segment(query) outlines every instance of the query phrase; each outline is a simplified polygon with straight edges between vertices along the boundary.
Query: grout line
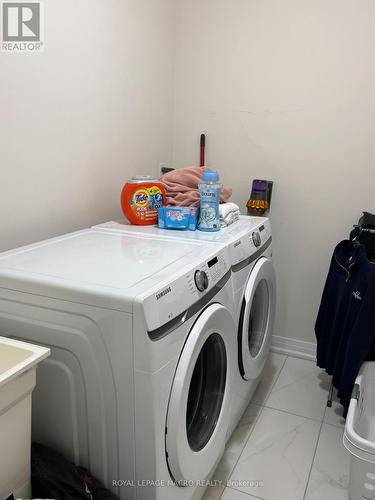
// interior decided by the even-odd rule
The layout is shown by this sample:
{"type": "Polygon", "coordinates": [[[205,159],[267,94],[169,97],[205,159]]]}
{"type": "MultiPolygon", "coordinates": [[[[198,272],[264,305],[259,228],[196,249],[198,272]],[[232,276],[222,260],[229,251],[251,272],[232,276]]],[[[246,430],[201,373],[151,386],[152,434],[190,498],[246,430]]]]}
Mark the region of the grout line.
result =
{"type": "Polygon", "coordinates": [[[253,495],[252,495],[248,493],[243,491],[244,490],[239,490],[235,488],[228,486],[228,489],[235,490],[233,491],[239,492],[246,495],[250,498],[253,498],[259,500],[267,500],[263,498],[265,497],[260,497],[253,495]]]}
{"type": "MultiPolygon", "coordinates": [[[[263,406],[261,405],[256,405],[250,402],[249,406],[252,404],[261,408],[253,423],[249,424],[251,428],[248,435],[245,440],[241,450],[238,455],[238,457],[236,461],[227,476],[227,477],[225,481],[226,484],[229,480],[235,468],[250,437],[263,411],[263,406]]],[[[231,488],[225,484],[223,490],[219,496],[218,495],[218,500],[220,500],[225,491],[226,488],[231,488]]],[[[236,428],[233,432],[238,428],[238,424],[236,428]]],[[[236,488],[232,488],[230,489],[234,489],[236,488]]],[[[225,455],[225,450],[224,453],[225,455]]],[[[238,491],[240,490],[235,490],[238,491]]]]}
{"type": "MultiPolygon", "coordinates": [[[[229,480],[233,473],[251,436],[258,421],[263,412],[263,409],[266,408],[265,404],[271,393],[273,388],[278,380],[288,358],[285,354],[285,358],[275,379],[271,385],[267,396],[263,404],[254,403],[250,400],[249,405],[254,405],[260,407],[260,410],[254,421],[251,425],[251,429],[248,435],[245,440],[237,459],[234,464],[229,473],[227,477],[226,482],[229,480]]],[[[234,488],[230,488],[229,486],[224,486],[224,488],[220,495],[218,496],[218,500],[222,498],[226,488],[234,489],[236,491],[241,491],[234,488]]],[[[260,498],[260,500],[264,500],[259,497],[253,497],[254,498],[260,498]]],[[[251,496],[246,493],[246,495],[251,496]]]]}
{"type": "Polygon", "coordinates": [[[250,423],[251,430],[250,428],[249,433],[245,440],[241,450],[235,463],[231,469],[229,474],[227,480],[228,481],[232,475],[237,464],[250,438],[259,419],[263,412],[264,407],[260,405],[256,405],[261,408],[253,423],[251,425],[250,423]]]}
{"type": "MultiPolygon", "coordinates": [[[[276,410],[292,415],[298,416],[304,418],[305,418],[318,422],[324,422],[325,415],[327,408],[326,406],[324,412],[324,413],[322,418],[318,418],[308,417],[304,415],[297,413],[293,413],[293,412],[282,409],[277,408],[272,406],[268,406],[267,403],[274,387],[278,380],[285,365],[288,358],[292,358],[295,359],[297,358],[295,356],[291,356],[287,355],[285,360],[275,381],[272,385],[271,389],[267,397],[264,402],[261,406],[263,406],[270,409],[276,410]]],[[[304,361],[308,361],[310,360],[306,360],[304,361]]],[[[258,403],[253,403],[256,404],[258,403]]]]}
{"type": "Polygon", "coordinates": [[[345,423],[341,425],[337,424],[335,424],[323,421],[323,424],[337,428],[342,429],[343,432],[345,429],[345,423]]]}
{"type": "Polygon", "coordinates": [[[291,412],[284,409],[281,409],[269,406],[261,405],[257,405],[271,410],[281,412],[290,415],[309,420],[320,423],[326,423],[322,420],[324,419],[310,417],[303,415],[291,412]]]}
{"type": "MultiPolygon", "coordinates": [[[[325,408],[322,419],[311,418],[284,410],[267,406],[267,402],[273,389],[279,378],[288,358],[293,356],[286,355],[285,359],[281,367],[277,376],[270,387],[270,389],[265,399],[262,404],[249,402],[249,404],[260,407],[259,413],[254,421],[251,425],[251,429],[244,443],[236,461],[231,470],[228,476],[227,481],[229,480],[233,473],[256,426],[263,413],[264,408],[266,408],[287,414],[296,416],[317,422],[320,422],[320,426],[309,471],[303,496],[303,500],[305,500],[315,460],[323,426],[325,424],[338,428],[341,428],[344,432],[343,426],[325,422],[326,413],[328,408],[326,405],[325,408]]],[[[217,499],[221,499],[227,488],[244,494],[251,498],[259,500],[266,500],[261,497],[256,496],[230,486],[225,486],[217,499]]]]}
{"type": "MultiPolygon", "coordinates": [[[[230,471],[228,475],[227,481],[229,480],[233,473],[239,461],[248,442],[266,406],[262,404],[253,403],[250,401],[249,405],[252,404],[261,408],[253,423],[251,425],[251,429],[246,439],[245,440],[241,450],[236,461],[230,471]]],[[[268,395],[266,399],[267,400],[283,369],[287,359],[287,356],[286,356],[277,376],[272,384],[268,395]]],[[[225,488],[219,498],[220,499],[223,494],[225,490],[225,488]]],[[[239,491],[241,490],[236,490],[239,491]]]]}
{"type": "Polygon", "coordinates": [[[288,358],[286,355],[284,360],[277,376],[273,382],[270,387],[270,389],[265,399],[262,404],[258,403],[254,403],[254,404],[258,404],[260,406],[266,407],[266,404],[270,396],[273,389],[279,378],[288,358]]]}
{"type": "Polygon", "coordinates": [[[324,424],[324,420],[322,420],[321,423],[318,435],[311,464],[307,480],[304,492],[303,499],[304,500],[306,496],[308,487],[310,482],[311,474],[315,460],[316,455],[319,442],[323,425],[324,424]]]}
{"type": "Polygon", "coordinates": [[[224,486],[222,491],[218,497],[218,500],[220,500],[222,497],[225,491],[226,487],[227,486],[224,486]]]}

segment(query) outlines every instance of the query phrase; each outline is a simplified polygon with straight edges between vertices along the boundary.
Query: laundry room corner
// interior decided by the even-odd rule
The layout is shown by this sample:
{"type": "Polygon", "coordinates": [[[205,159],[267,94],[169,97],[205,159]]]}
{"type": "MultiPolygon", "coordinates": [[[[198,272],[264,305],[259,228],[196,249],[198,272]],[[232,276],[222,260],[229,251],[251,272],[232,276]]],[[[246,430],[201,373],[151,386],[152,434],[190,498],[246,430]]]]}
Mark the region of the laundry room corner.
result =
{"type": "Polygon", "coordinates": [[[307,342],[299,345],[301,351],[315,349],[314,324],[331,252],[335,242],[345,237],[365,206],[374,207],[373,195],[375,184],[373,174],[374,142],[372,137],[375,114],[373,103],[373,86],[375,67],[372,52],[375,36],[371,26],[375,16],[369,2],[279,1],[216,0],[179,0],[177,7],[176,81],[174,117],[174,162],[176,166],[193,163],[197,130],[206,132],[208,144],[207,163],[221,170],[225,182],[234,188],[234,200],[245,214],[252,178],[274,179],[275,185],[272,204],[272,217],[274,237],[274,257],[279,289],[275,336],[287,338],[282,342],[293,351],[296,347],[294,341],[307,342]]]}

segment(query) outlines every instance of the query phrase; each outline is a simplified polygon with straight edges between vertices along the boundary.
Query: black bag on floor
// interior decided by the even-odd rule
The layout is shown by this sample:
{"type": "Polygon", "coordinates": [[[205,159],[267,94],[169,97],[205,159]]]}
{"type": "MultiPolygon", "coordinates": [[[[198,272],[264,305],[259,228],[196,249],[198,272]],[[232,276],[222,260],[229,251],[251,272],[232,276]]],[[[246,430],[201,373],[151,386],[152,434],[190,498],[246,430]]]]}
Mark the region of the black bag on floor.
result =
{"type": "Polygon", "coordinates": [[[57,500],[116,500],[117,497],[103,487],[101,483],[92,477],[88,471],[69,462],[57,452],[43,445],[34,442],[32,445],[31,468],[32,492],[34,498],[49,498],[57,500]]]}

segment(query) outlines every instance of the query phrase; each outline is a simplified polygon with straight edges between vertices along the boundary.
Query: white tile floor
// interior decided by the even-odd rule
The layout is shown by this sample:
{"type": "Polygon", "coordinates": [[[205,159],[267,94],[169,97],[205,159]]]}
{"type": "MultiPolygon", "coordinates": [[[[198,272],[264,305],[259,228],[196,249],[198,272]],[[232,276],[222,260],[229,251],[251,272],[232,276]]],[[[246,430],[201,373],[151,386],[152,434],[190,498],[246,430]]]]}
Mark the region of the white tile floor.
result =
{"type": "Polygon", "coordinates": [[[329,382],[329,377],[310,361],[271,353],[263,374],[259,387],[241,421],[227,445],[225,453],[213,477],[218,484],[207,489],[204,500],[249,500],[253,499],[272,500],[348,500],[347,490],[349,475],[349,455],[342,443],[344,421],[341,415],[341,408],[336,401],[330,409],[326,407],[329,382]]]}

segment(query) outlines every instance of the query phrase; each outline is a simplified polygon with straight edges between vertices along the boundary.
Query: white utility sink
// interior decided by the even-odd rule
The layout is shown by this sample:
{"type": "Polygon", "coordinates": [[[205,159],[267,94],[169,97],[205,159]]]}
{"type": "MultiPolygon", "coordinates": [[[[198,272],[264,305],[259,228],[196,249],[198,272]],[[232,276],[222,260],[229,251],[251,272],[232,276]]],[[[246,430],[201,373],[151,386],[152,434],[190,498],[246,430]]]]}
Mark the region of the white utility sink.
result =
{"type": "Polygon", "coordinates": [[[30,457],[31,435],[31,397],[36,381],[36,365],[51,354],[49,349],[3,337],[0,337],[0,466],[0,499],[6,498],[12,494],[17,498],[31,498],[30,483],[30,457]]]}

